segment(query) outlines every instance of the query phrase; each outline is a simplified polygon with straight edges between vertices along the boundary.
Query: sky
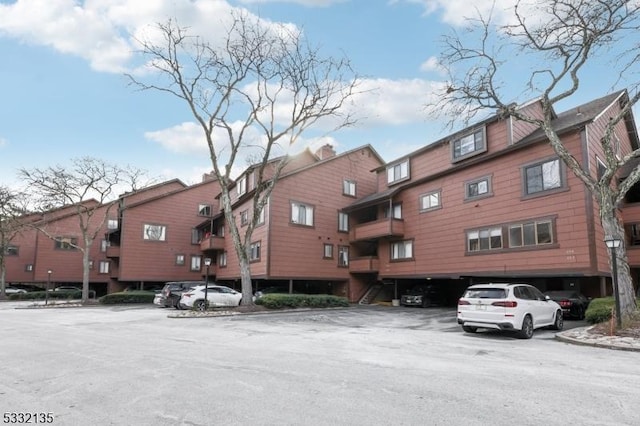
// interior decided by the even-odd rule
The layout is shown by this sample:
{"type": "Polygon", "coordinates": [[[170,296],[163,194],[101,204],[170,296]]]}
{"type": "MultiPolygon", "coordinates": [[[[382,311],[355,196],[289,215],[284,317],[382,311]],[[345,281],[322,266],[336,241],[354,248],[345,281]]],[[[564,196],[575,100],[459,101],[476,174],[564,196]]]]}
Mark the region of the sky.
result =
{"type": "MultiPolygon", "coordinates": [[[[69,164],[72,159],[88,156],[143,170],[160,181],[177,178],[188,184],[197,183],[212,167],[202,133],[193,124],[193,118],[186,103],[165,93],[138,90],[130,85],[124,75],[134,71],[140,63],[133,35],[152,25],[174,18],[200,35],[215,37],[216,23],[234,10],[242,9],[266,22],[286,24],[303,32],[309,42],[328,55],[344,55],[349,59],[367,91],[353,101],[361,116],[356,125],[327,134],[323,129],[310,129],[296,149],[315,148],[330,142],[339,153],[370,143],[387,163],[453,132],[439,118],[432,116],[426,107],[437,88],[447,81],[436,60],[442,49],[442,36],[455,30],[462,34],[466,16],[478,12],[486,13],[493,7],[494,19],[507,21],[514,0],[190,0],[0,0],[0,185],[19,186],[18,170],[69,164]]],[[[607,72],[607,63],[601,62],[588,69],[579,93],[565,103],[567,109],[622,88],[607,72]]],[[[519,80],[530,63],[512,63],[513,87],[507,82],[507,95],[520,103],[529,100],[519,80]]]]}

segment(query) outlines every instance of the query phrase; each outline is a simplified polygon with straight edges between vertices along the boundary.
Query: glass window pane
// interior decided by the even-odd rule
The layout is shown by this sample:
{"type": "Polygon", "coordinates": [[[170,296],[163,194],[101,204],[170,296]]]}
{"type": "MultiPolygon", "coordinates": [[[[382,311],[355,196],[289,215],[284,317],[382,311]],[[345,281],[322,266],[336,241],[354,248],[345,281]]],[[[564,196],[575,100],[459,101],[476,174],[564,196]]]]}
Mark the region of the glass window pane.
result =
{"type": "Polygon", "coordinates": [[[511,228],[510,226],[509,237],[509,243],[510,247],[518,247],[522,246],[522,227],[520,226],[512,226],[511,228]]]}
{"type": "Polygon", "coordinates": [[[535,227],[533,223],[523,224],[524,244],[525,245],[536,245],[535,227]]]}
{"type": "Polygon", "coordinates": [[[559,160],[556,160],[542,164],[542,169],[543,183],[544,189],[548,189],[557,188],[561,186],[560,177],[560,169],[559,160]]]}
{"type": "Polygon", "coordinates": [[[538,244],[548,244],[552,243],[551,230],[551,222],[543,222],[537,224],[537,240],[538,244]]]}

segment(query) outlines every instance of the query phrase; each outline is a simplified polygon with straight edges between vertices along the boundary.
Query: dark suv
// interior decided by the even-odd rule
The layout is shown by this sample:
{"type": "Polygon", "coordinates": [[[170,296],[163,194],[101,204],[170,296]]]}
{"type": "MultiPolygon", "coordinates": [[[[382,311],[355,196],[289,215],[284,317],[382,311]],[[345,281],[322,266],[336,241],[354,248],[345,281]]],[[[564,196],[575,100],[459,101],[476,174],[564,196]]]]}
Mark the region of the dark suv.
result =
{"type": "Polygon", "coordinates": [[[420,284],[411,288],[411,289],[401,296],[400,304],[404,306],[418,306],[425,307],[442,305],[444,302],[444,298],[441,290],[437,285],[431,284],[420,284]]]}
{"type": "Polygon", "coordinates": [[[161,294],[164,299],[164,307],[173,307],[177,309],[181,309],[180,305],[180,301],[182,294],[190,290],[199,285],[203,285],[206,283],[203,281],[177,281],[173,282],[167,282],[163,288],[161,294]]]}

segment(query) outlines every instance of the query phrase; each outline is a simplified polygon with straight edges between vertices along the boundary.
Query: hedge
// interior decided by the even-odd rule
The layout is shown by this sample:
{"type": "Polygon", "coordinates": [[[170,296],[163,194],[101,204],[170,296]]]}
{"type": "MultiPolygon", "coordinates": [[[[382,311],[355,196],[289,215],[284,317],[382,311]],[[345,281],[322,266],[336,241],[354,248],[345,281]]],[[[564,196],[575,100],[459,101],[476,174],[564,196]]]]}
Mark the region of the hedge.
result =
{"type": "MultiPolygon", "coordinates": [[[[60,291],[37,291],[22,293],[15,293],[8,296],[9,300],[35,300],[56,299],[81,299],[82,293],[79,289],[78,291],[72,290],[62,290],[60,291]]],[[[93,294],[92,290],[89,295],[93,294]]]]}
{"type": "Polygon", "coordinates": [[[98,299],[101,304],[115,304],[138,303],[153,303],[154,298],[156,293],[148,291],[141,290],[143,291],[130,291],[107,294],[108,295],[103,296],[98,299]]]}
{"type": "MultiPolygon", "coordinates": [[[[593,299],[590,303],[586,312],[585,313],[585,320],[590,323],[593,324],[609,321],[611,318],[612,310],[615,309],[615,299],[611,296],[612,297],[599,298],[593,299]]],[[[636,302],[637,306],[640,306],[640,299],[637,299],[636,302]]]]}
{"type": "Polygon", "coordinates": [[[347,298],[330,295],[318,295],[296,294],[285,294],[271,293],[263,296],[255,301],[256,304],[265,306],[270,309],[295,308],[311,307],[316,308],[345,307],[349,306],[347,298]]]}

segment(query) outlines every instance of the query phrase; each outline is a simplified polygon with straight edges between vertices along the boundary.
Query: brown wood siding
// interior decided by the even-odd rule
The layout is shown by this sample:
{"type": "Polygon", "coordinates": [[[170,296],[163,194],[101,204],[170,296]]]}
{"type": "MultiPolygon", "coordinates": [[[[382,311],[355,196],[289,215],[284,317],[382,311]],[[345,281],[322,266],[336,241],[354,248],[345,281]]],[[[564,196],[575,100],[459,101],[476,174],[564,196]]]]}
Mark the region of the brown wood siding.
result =
{"type": "MultiPolygon", "coordinates": [[[[536,130],[537,130],[537,126],[534,124],[512,118],[512,125],[513,143],[516,143],[536,130]]],[[[533,102],[523,107],[518,111],[528,116],[528,117],[541,119],[543,116],[542,108],[540,102],[533,102]]]]}
{"type": "Polygon", "coordinates": [[[200,245],[191,243],[191,230],[206,218],[198,214],[199,204],[213,204],[215,213],[218,203],[213,199],[219,192],[219,185],[217,181],[208,181],[148,202],[139,204],[125,210],[121,226],[119,281],[162,281],[198,279],[202,278],[204,266],[200,271],[190,271],[191,256],[201,256],[200,245]],[[153,224],[166,226],[166,241],[153,241],[143,240],[143,224],[153,224]],[[185,256],[185,265],[176,265],[176,257],[179,253],[185,256]]]}

